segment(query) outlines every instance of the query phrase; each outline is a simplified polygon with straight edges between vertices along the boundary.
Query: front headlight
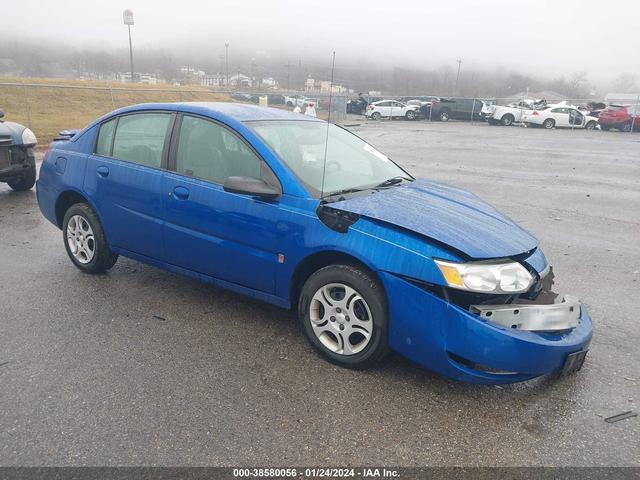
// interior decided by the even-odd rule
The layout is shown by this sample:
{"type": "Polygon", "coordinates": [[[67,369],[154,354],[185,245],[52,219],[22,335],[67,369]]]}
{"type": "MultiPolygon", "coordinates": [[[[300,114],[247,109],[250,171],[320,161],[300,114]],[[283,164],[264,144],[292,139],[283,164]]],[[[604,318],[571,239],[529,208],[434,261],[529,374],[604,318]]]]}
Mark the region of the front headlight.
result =
{"type": "Polygon", "coordinates": [[[530,272],[519,263],[511,261],[501,262],[478,262],[458,263],[440,260],[434,260],[443,275],[447,285],[453,288],[475,292],[498,294],[509,294],[526,292],[533,284],[534,279],[530,272]]]}
{"type": "Polygon", "coordinates": [[[37,140],[35,135],[29,128],[25,128],[25,129],[22,134],[22,141],[23,145],[33,145],[37,144],[37,140]]]}

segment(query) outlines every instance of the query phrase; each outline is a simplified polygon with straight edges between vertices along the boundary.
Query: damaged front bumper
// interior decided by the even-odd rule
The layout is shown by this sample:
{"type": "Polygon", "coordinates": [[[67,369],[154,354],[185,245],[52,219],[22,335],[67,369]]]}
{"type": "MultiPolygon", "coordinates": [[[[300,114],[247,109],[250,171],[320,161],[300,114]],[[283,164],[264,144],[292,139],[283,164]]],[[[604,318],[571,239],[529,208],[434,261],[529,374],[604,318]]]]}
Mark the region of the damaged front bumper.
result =
{"type": "Polygon", "coordinates": [[[563,302],[549,305],[538,305],[531,303],[501,305],[475,305],[466,309],[448,301],[418,285],[390,273],[379,272],[388,295],[390,317],[389,340],[391,348],[414,361],[449,378],[468,382],[492,384],[517,382],[556,372],[575,371],[580,367],[592,337],[592,322],[585,306],[567,296],[563,302]]]}
{"type": "Polygon", "coordinates": [[[565,296],[560,303],[545,305],[529,304],[471,305],[469,310],[484,319],[499,326],[519,330],[546,332],[554,332],[573,329],[577,326],[580,316],[581,303],[575,297],[565,296]]]}
{"type": "Polygon", "coordinates": [[[35,168],[35,156],[32,148],[26,147],[19,145],[14,145],[10,142],[5,142],[0,139],[0,181],[4,182],[24,175],[27,171],[35,168]]]}

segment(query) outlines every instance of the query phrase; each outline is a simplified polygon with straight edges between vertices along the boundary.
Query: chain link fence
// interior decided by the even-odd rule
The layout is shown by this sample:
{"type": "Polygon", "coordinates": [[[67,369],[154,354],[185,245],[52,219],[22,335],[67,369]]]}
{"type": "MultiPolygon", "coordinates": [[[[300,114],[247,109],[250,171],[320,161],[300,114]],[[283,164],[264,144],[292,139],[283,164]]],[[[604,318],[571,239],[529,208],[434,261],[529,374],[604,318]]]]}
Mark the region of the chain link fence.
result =
{"type": "MultiPolygon", "coordinates": [[[[461,120],[473,123],[485,121],[496,108],[511,105],[525,106],[528,102],[541,99],[532,98],[526,94],[502,98],[445,97],[425,95],[406,96],[394,95],[377,96],[346,94],[331,94],[324,92],[281,92],[273,90],[253,91],[232,91],[207,87],[159,85],[129,85],[94,82],[90,85],[79,85],[75,82],[47,83],[25,83],[14,81],[0,82],[0,109],[4,111],[6,120],[24,124],[33,130],[41,144],[45,145],[63,129],[81,128],[100,116],[120,107],[139,103],[156,102],[217,101],[233,101],[293,110],[298,106],[303,114],[307,106],[313,103],[318,117],[336,123],[341,123],[358,118],[363,119],[369,104],[378,101],[389,101],[419,106],[418,119],[428,121],[461,120]]],[[[640,95],[635,102],[627,107],[632,114],[628,131],[640,130],[637,118],[640,113],[640,95]]],[[[592,99],[564,99],[545,99],[547,105],[565,102],[567,106],[588,107],[592,99]]],[[[389,113],[381,118],[396,118],[401,109],[394,102],[389,113]]],[[[518,123],[522,120],[515,115],[512,123],[518,123]]]]}

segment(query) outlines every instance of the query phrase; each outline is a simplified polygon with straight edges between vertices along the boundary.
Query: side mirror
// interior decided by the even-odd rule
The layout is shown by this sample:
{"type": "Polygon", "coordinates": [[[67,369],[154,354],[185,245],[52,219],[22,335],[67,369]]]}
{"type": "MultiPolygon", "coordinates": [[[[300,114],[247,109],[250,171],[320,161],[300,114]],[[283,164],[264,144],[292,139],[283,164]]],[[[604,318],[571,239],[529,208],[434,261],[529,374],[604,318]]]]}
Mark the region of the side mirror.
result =
{"type": "Polygon", "coordinates": [[[242,176],[232,176],[227,178],[226,182],[224,183],[223,187],[226,192],[248,195],[255,197],[266,199],[275,199],[281,195],[281,191],[268,184],[264,181],[258,178],[242,176]]]}

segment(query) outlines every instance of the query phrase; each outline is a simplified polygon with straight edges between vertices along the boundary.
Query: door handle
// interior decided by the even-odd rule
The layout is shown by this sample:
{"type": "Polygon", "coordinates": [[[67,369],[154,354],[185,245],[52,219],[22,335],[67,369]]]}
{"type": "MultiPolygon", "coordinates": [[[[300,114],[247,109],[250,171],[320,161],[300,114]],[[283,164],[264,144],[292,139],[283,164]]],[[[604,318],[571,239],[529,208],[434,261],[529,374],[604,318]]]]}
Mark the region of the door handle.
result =
{"type": "Polygon", "coordinates": [[[169,192],[169,197],[173,193],[174,197],[181,200],[185,200],[189,198],[189,191],[186,187],[178,186],[173,189],[173,192],[169,192]]]}
{"type": "Polygon", "coordinates": [[[104,166],[99,166],[97,169],[97,171],[98,175],[104,178],[108,176],[109,175],[109,171],[108,167],[104,166]]]}

